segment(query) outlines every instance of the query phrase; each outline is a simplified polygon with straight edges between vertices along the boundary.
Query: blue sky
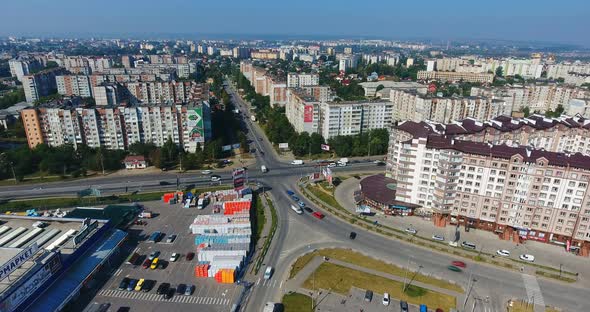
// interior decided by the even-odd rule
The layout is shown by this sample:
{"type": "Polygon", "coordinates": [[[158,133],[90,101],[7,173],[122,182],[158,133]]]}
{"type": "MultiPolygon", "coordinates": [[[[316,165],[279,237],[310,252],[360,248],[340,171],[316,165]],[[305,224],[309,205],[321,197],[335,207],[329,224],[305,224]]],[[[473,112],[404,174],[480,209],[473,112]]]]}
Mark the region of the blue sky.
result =
{"type": "Polygon", "coordinates": [[[295,1],[273,0],[160,0],[101,0],[5,0],[0,5],[0,34],[77,36],[84,35],[119,34],[123,36],[131,34],[160,34],[173,33],[194,34],[196,39],[201,34],[222,34],[332,36],[350,37],[369,36],[395,39],[428,38],[444,40],[463,39],[497,39],[543,41],[581,44],[590,47],[590,0],[536,0],[438,0],[405,1],[389,0],[365,1],[333,0],[301,0],[295,1]]]}

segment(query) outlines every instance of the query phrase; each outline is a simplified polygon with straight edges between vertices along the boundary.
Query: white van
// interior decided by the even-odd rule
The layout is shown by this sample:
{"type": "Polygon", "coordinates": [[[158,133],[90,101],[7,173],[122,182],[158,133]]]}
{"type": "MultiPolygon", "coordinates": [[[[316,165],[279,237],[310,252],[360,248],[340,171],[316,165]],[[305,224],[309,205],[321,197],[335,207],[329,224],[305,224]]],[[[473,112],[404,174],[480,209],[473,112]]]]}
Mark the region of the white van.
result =
{"type": "Polygon", "coordinates": [[[296,160],[298,159],[294,160],[290,163],[293,165],[302,165],[304,164],[303,160],[296,160]]]}
{"type": "Polygon", "coordinates": [[[207,203],[206,204],[206,199],[204,198],[199,198],[197,202],[197,209],[204,209],[204,207],[205,207],[207,203]]]}
{"type": "Polygon", "coordinates": [[[268,170],[266,166],[264,165],[261,166],[261,171],[264,173],[268,172],[268,170]]]}
{"type": "Polygon", "coordinates": [[[272,275],[274,270],[273,269],[273,268],[269,266],[269,267],[266,268],[263,278],[266,280],[270,279],[272,275]]]}
{"type": "Polygon", "coordinates": [[[301,207],[293,205],[291,205],[291,209],[295,211],[298,214],[303,214],[303,211],[301,207]]]}

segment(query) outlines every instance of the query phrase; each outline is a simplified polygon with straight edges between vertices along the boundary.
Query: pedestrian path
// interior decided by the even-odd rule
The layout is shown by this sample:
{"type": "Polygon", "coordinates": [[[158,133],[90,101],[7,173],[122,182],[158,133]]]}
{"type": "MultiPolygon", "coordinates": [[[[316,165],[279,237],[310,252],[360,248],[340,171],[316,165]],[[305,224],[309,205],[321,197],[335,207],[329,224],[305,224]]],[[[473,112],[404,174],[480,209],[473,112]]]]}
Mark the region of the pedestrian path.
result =
{"type": "Polygon", "coordinates": [[[528,300],[530,302],[537,306],[545,307],[545,305],[542,293],[536,277],[531,275],[526,274],[522,274],[523,279],[528,300]]]}
{"type": "Polygon", "coordinates": [[[202,297],[181,295],[177,295],[169,299],[165,299],[163,295],[159,295],[154,293],[140,292],[120,290],[107,289],[103,289],[97,294],[100,296],[119,298],[138,300],[151,301],[163,301],[177,303],[193,304],[212,305],[230,305],[230,299],[218,297],[202,297]]]}

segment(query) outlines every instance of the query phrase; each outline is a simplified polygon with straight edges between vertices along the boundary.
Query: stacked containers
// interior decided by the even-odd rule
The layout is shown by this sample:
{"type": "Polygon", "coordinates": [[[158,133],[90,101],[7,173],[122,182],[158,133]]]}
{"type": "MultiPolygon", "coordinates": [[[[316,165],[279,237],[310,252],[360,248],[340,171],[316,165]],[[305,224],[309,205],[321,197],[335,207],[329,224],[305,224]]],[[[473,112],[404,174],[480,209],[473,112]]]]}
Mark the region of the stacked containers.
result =
{"type": "Polygon", "coordinates": [[[251,202],[249,201],[230,201],[228,202],[224,202],[223,205],[224,211],[224,215],[245,214],[249,214],[249,213],[251,206],[251,202]]]}
{"type": "Polygon", "coordinates": [[[212,267],[216,264],[213,261],[215,256],[240,256],[245,257],[249,248],[249,244],[219,244],[217,245],[207,246],[199,250],[197,255],[199,261],[206,261],[211,262],[212,267]]]}
{"type": "Polygon", "coordinates": [[[166,203],[169,203],[171,199],[175,199],[175,193],[164,193],[162,197],[162,201],[166,203]]]}
{"type": "Polygon", "coordinates": [[[235,270],[233,269],[222,269],[217,272],[214,276],[215,280],[219,283],[234,283],[235,281],[235,270]]]}
{"type": "Polygon", "coordinates": [[[209,264],[204,262],[198,262],[200,263],[195,266],[195,277],[208,277],[209,264]]]}

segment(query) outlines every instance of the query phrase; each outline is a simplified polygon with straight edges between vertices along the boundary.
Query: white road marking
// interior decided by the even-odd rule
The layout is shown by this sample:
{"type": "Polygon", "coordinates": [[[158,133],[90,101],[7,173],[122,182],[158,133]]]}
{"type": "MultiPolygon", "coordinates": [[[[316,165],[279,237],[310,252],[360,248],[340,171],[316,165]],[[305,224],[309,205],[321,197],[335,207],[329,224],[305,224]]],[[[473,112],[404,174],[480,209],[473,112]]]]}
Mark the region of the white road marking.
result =
{"type": "Polygon", "coordinates": [[[536,277],[531,275],[526,274],[522,274],[522,276],[527,294],[527,298],[530,302],[540,306],[544,307],[545,305],[541,290],[536,277]]]}
{"type": "Polygon", "coordinates": [[[155,294],[140,292],[121,290],[104,289],[99,291],[98,295],[102,296],[129,299],[149,301],[168,301],[177,303],[194,304],[219,305],[228,305],[231,300],[220,297],[201,297],[178,295],[169,300],[164,299],[163,296],[155,294]]]}
{"type": "Polygon", "coordinates": [[[281,281],[279,289],[280,288],[282,288],[283,282],[284,281],[281,281]]]}

